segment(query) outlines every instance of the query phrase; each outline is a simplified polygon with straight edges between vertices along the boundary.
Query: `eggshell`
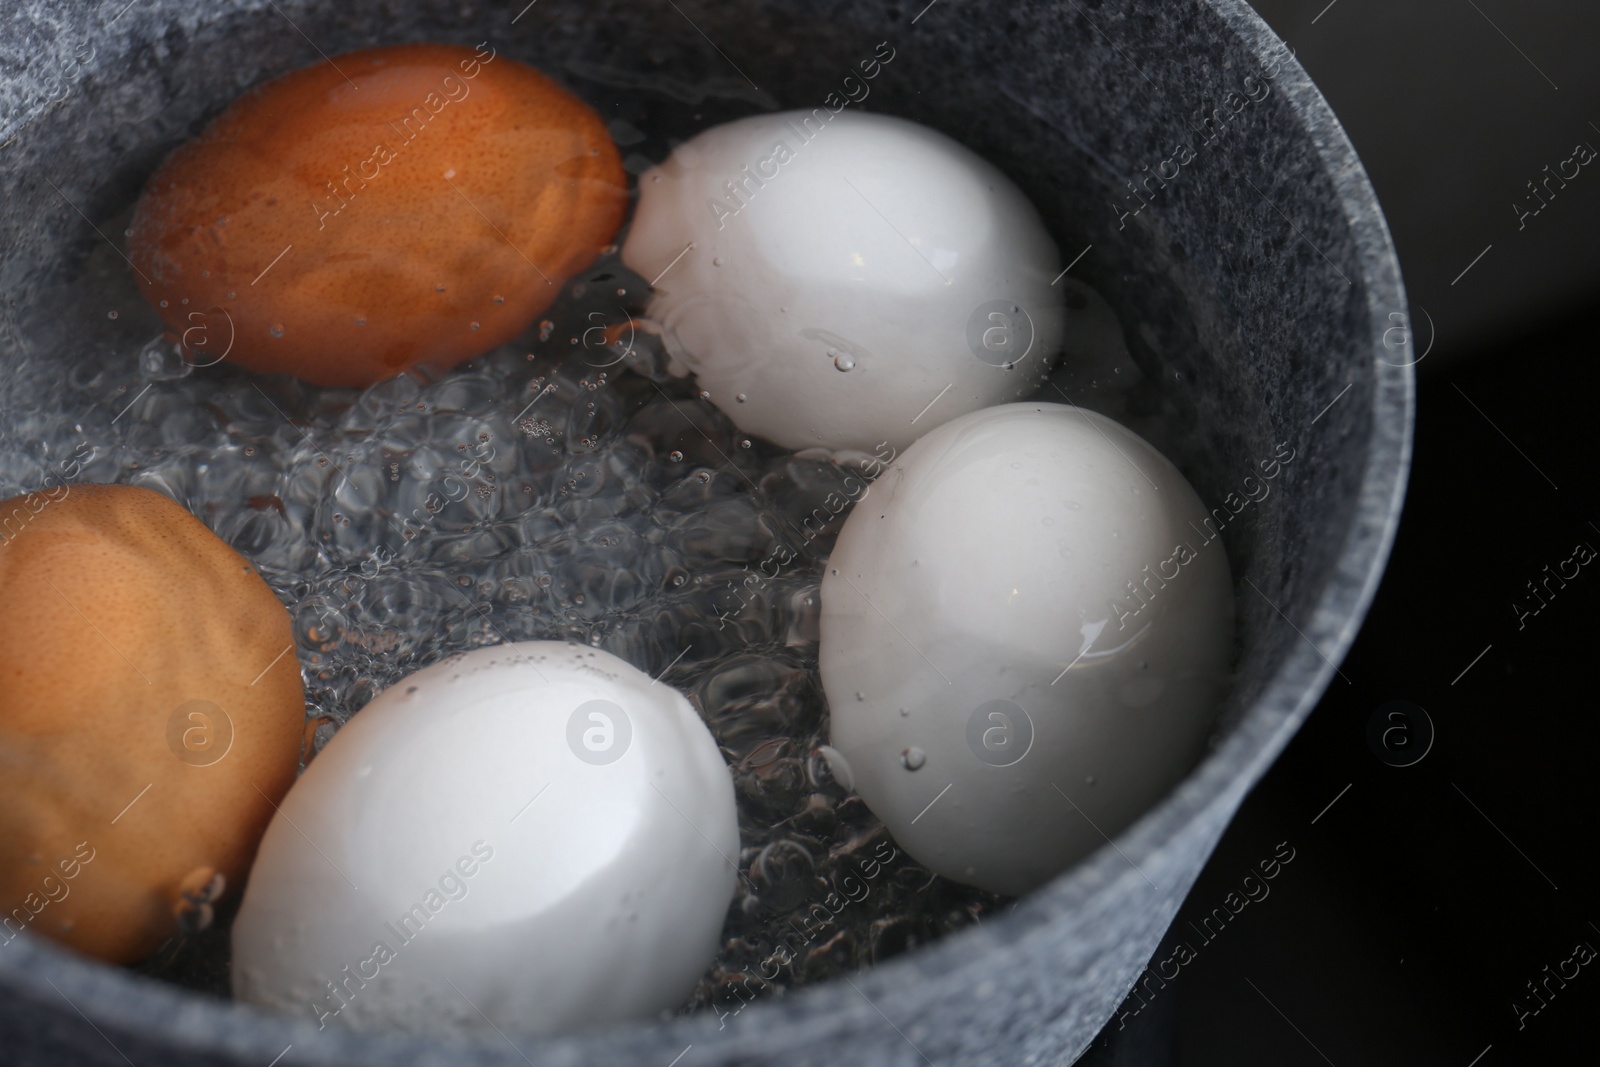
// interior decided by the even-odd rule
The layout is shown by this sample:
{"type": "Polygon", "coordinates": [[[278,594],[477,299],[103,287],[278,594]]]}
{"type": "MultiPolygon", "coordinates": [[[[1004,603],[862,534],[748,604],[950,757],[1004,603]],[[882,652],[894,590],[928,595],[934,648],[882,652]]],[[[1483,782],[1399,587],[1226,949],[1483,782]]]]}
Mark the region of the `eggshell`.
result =
{"type": "Polygon", "coordinates": [[[648,313],[663,329],[668,350],[741,430],[794,450],[813,446],[870,453],[882,442],[899,449],[946,420],[1029,392],[1043,380],[1059,351],[1065,314],[1058,251],[1032,204],[1008,177],[950,137],[902,118],[825,109],[755,116],[711,128],[674,149],[669,159],[640,178],[640,202],[623,248],[624,262],[655,285],[648,313]]]}
{"type": "Polygon", "coordinates": [[[200,366],[225,358],[254,371],[289,374],[322,385],[364,386],[419,363],[442,370],[516,337],[557,297],[564,281],[591,261],[614,234],[626,209],[626,178],[602,120],[589,106],[541,73],[495,52],[492,46],[417,45],[383,47],[341,55],[284,75],[246,93],[167,159],[146,184],[133,219],[130,253],[143,293],[200,366]]]}
{"type": "Polygon", "coordinates": [[[137,962],[178,932],[180,916],[192,930],[203,923],[221,893],[240,886],[260,836],[298,767],[305,712],[288,613],[253,567],[178,504],[150,490],[123,486],[60,485],[0,503],[0,791],[0,937],[7,941],[25,929],[115,963],[137,962]]]}
{"type": "Polygon", "coordinates": [[[820,664],[841,771],[909,854],[945,877],[1000,893],[1018,894],[1038,886],[1121,831],[1168,791],[1199,758],[1231,663],[1234,604],[1228,562],[1205,507],[1177,469],[1141,438],[1101,415],[1062,405],[1022,403],[988,409],[953,420],[919,440],[883,473],[846,519],[821,585],[820,664]]]}
{"type": "Polygon", "coordinates": [[[379,695],[338,732],[309,766],[267,832],[233,931],[235,995],[327,1026],[346,1025],[359,1030],[557,1032],[649,1016],[684,1002],[715,954],[733,890],[739,846],[732,780],[711,734],[684,697],[604,651],[557,642],[529,642],[478,649],[422,669],[379,695]]]}

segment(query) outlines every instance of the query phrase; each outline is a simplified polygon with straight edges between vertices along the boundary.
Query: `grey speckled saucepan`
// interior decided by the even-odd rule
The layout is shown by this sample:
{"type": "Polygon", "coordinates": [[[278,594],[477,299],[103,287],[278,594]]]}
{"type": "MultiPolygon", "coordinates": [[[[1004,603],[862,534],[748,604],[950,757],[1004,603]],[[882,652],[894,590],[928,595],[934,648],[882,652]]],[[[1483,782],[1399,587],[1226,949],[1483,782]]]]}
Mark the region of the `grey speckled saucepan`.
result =
{"type": "Polygon", "coordinates": [[[1208,504],[1220,504],[1281,444],[1295,451],[1267,499],[1225,536],[1239,592],[1239,671],[1211,749],[1178,788],[1108,845],[997,919],[854,976],[749,1007],[732,1019],[696,1016],[568,1038],[451,1042],[318,1031],[311,1018],[280,1018],[96,965],[28,936],[0,945],[0,1060],[10,1064],[201,1065],[321,1064],[669,1067],[765,1063],[999,1066],[1070,1063],[1108,1020],[1146,962],[1239,803],[1313,707],[1368,608],[1396,527],[1409,456],[1413,387],[1403,328],[1406,305],[1394,250],[1367,177],[1336,119],[1289,52],[1241,0],[1098,0],[778,2],[482,0],[206,0],[9,0],[0,11],[0,284],[6,315],[0,317],[0,418],[43,400],[10,384],[27,378],[13,323],[37,280],[66,274],[100,238],[89,222],[113,219],[163,156],[248,85],[330,54],[381,42],[486,40],[583,88],[638,80],[676,92],[743,99],[749,108],[818,106],[880,41],[897,50],[865,106],[936,125],[997,163],[1036,200],[1068,258],[1092,245],[1072,274],[1101,291],[1119,317],[1146,387],[1125,417],[1177,459],[1208,504]]]}

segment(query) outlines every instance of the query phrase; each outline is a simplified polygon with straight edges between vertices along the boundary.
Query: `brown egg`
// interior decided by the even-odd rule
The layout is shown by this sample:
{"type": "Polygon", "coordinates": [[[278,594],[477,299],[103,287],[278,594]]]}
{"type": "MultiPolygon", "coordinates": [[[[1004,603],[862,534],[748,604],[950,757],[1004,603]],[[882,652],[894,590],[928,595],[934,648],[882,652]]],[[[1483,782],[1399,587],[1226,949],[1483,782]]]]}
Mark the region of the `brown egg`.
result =
{"type": "Polygon", "coordinates": [[[443,370],[520,335],[557,296],[564,281],[590,263],[615,234],[627,206],[627,180],[602,119],[589,106],[534,69],[484,46],[401,45],[346,54],[282,76],[247,93],[165,161],[144,188],[132,225],[130,252],[142,291],[200,366],[225,359],[260,372],[286,373],[323,385],[366,386],[416,364],[443,370]]]}
{"type": "Polygon", "coordinates": [[[304,717],[302,687],[288,613],[253,567],[182,507],[150,490],[123,486],[61,485],[0,503],[0,796],[0,942],[28,930],[114,963],[141,960],[181,929],[204,925],[214,900],[241,885],[264,829],[297,773],[304,717]]]}

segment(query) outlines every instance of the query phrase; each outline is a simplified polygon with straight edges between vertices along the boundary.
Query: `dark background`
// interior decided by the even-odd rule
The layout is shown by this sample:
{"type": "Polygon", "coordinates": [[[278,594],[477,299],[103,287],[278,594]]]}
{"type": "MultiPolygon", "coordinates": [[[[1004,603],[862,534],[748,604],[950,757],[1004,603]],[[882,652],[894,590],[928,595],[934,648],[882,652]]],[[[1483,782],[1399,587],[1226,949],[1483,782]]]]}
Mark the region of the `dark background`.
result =
{"type": "Polygon", "coordinates": [[[1415,459],[1397,544],[1364,628],[1308,723],[1245,803],[1154,957],[1163,962],[1187,943],[1193,954],[1170,981],[1151,980],[1080,1061],[1083,1065],[1445,1065],[1463,1067],[1600,1062],[1592,1022],[1600,1005],[1600,961],[1566,963],[1581,942],[1600,952],[1600,899],[1591,856],[1597,838],[1595,673],[1600,664],[1600,556],[1569,580],[1576,545],[1600,546],[1596,341],[1600,328],[1600,164],[1587,167],[1521,227],[1513,202],[1536,206],[1525,186],[1586,141],[1600,149],[1600,12],[1593,3],[1512,4],[1511,0],[1263,0],[1255,6],[1295,50],[1340,117],[1367,166],[1396,238],[1412,305],[1419,385],[1415,459]],[[1295,851],[1259,901],[1240,904],[1243,880],[1284,841],[1295,851]],[[1434,737],[1419,717],[1388,719],[1396,699],[1424,708],[1434,737]],[[1373,717],[1394,729],[1386,742],[1368,740],[1373,717]]]}

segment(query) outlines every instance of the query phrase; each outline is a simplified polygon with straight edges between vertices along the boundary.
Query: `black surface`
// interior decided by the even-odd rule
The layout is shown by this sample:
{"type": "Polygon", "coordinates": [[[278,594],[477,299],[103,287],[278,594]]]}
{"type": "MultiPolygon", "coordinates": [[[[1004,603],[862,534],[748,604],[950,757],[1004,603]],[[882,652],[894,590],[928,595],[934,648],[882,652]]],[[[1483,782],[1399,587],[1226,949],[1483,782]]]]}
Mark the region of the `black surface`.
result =
{"type": "Polygon", "coordinates": [[[1425,308],[1447,336],[1464,339],[1554,315],[1600,285],[1600,256],[1594,255],[1594,236],[1600,228],[1600,176],[1593,165],[1566,168],[1570,182],[1549,178],[1582,142],[1600,150],[1600,64],[1594,61],[1600,34],[1600,7],[1591,0],[1332,0],[1250,0],[1255,8],[1293,49],[1331,105],[1357,148],[1392,227],[1416,319],[1425,308]],[[1529,191],[1528,182],[1539,183],[1546,207],[1529,191]]]}
{"type": "Polygon", "coordinates": [[[1592,1023],[1600,1003],[1600,957],[1564,983],[1549,978],[1582,942],[1600,952],[1600,910],[1591,855],[1597,830],[1595,754],[1600,735],[1594,692],[1600,555],[1564,584],[1551,578],[1542,611],[1526,586],[1558,573],[1581,542],[1600,550],[1594,348],[1600,317],[1592,307],[1551,326],[1421,366],[1415,464],[1393,559],[1364,628],[1320,706],[1241,809],[1154,958],[1165,961],[1186,941],[1195,955],[1163,989],[1152,979],[1146,1010],[1132,997],[1082,1064],[1163,1063],[1190,1065],[1500,1065],[1597,1062],[1592,1023]],[[1390,766],[1368,742],[1369,720],[1392,699],[1424,707],[1436,731],[1432,747],[1410,767],[1390,766]],[[1247,904],[1209,942],[1196,928],[1256,864],[1286,840],[1295,854],[1259,901],[1247,904]],[[1527,989],[1539,983],[1543,1010],[1527,989]]]}

